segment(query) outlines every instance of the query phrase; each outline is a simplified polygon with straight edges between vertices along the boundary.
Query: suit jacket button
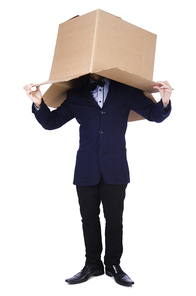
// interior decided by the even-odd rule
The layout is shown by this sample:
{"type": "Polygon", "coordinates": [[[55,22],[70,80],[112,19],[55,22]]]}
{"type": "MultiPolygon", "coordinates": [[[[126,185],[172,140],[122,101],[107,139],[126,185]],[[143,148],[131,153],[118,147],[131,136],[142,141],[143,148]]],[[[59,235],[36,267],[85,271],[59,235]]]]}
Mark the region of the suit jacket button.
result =
{"type": "Polygon", "coordinates": [[[102,154],[102,151],[99,151],[99,154],[102,154]]]}

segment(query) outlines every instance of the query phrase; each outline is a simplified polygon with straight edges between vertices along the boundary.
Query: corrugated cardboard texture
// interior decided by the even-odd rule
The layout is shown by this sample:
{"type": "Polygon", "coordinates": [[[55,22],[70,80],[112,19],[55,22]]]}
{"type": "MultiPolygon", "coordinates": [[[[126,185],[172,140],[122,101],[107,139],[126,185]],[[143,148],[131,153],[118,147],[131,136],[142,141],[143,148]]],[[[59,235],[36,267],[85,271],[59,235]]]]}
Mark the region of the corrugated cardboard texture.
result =
{"type": "Polygon", "coordinates": [[[59,29],[53,61],[49,80],[53,80],[65,78],[71,76],[75,76],[75,78],[82,75],[89,73],[92,59],[93,51],[95,29],[97,18],[97,11],[86,14],[82,16],[74,18],[63,23],[59,25],[59,29]]]}
{"type": "MultiPolygon", "coordinates": [[[[51,107],[58,107],[66,98],[66,93],[68,89],[83,84],[87,74],[94,73],[137,88],[149,93],[158,91],[152,88],[156,83],[152,81],[153,74],[156,40],[156,35],[122,20],[122,19],[113,15],[98,9],[98,10],[88,13],[84,15],[75,17],[59,25],[57,40],[50,74],[49,81],[40,84],[52,83],[51,86],[44,95],[44,99],[47,105],[51,107]]],[[[142,117],[132,112],[129,117],[129,121],[142,119],[142,117]]],[[[154,100],[151,94],[150,99],[154,100]]]]}
{"type": "Polygon", "coordinates": [[[95,72],[113,67],[121,69],[127,72],[133,73],[147,79],[152,80],[153,76],[154,60],[156,41],[156,35],[135,26],[117,17],[100,10],[97,10],[97,23],[95,35],[95,42],[91,73],[95,72]]]}

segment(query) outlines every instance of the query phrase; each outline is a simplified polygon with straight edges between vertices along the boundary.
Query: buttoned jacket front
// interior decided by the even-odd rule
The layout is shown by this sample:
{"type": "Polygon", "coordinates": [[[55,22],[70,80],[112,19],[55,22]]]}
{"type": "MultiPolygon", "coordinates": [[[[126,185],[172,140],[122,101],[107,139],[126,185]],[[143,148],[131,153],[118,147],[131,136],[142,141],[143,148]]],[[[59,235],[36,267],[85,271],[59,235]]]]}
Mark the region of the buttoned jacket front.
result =
{"type": "Polygon", "coordinates": [[[144,95],[142,91],[123,84],[111,81],[107,97],[102,109],[98,105],[93,98],[90,92],[87,84],[82,87],[69,90],[67,95],[67,99],[55,111],[50,111],[43,100],[40,108],[37,112],[33,106],[32,110],[40,124],[46,129],[52,130],[60,127],[71,119],[76,118],[80,126],[80,145],[77,153],[74,177],[74,184],[81,186],[89,186],[96,185],[102,176],[104,180],[107,184],[126,184],[130,182],[129,171],[126,154],[125,132],[126,132],[128,117],[130,110],[134,110],[145,118],[151,121],[161,122],[170,115],[171,108],[170,104],[166,110],[163,106],[162,101],[154,103],[144,95]]]}

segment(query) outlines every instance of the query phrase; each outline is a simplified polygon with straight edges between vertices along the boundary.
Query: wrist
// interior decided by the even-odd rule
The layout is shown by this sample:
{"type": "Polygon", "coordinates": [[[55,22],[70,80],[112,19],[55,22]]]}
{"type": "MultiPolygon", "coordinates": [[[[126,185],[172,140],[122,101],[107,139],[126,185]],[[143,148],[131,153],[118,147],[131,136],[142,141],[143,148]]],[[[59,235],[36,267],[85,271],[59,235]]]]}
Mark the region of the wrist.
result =
{"type": "Polygon", "coordinates": [[[41,104],[39,104],[35,103],[35,105],[39,110],[41,106],[41,104]]]}
{"type": "Polygon", "coordinates": [[[163,107],[167,107],[169,105],[169,101],[164,101],[162,100],[163,107]]]}
{"type": "Polygon", "coordinates": [[[35,103],[34,101],[35,106],[39,109],[41,108],[42,100],[41,98],[41,100],[38,104],[38,102],[35,103]]]}

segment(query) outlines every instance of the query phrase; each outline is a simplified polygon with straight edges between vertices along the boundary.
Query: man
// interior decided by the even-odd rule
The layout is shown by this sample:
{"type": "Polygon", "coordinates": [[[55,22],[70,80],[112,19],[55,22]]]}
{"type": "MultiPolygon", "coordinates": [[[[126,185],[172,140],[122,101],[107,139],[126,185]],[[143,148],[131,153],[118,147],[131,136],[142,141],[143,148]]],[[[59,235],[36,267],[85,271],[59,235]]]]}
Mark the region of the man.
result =
{"type": "Polygon", "coordinates": [[[106,220],[105,239],[106,243],[104,261],[107,275],[113,277],[117,283],[126,286],[130,286],[134,284],[130,277],[120,268],[120,259],[123,251],[122,234],[122,223],[123,209],[126,186],[130,182],[128,166],[126,156],[126,151],[125,134],[127,126],[127,121],[130,110],[133,110],[141,115],[150,121],[161,122],[168,117],[171,111],[171,105],[170,98],[172,91],[171,87],[167,81],[160,82],[161,86],[155,86],[160,92],[162,98],[159,103],[154,103],[144,95],[142,91],[134,88],[99,76],[91,73],[88,82],[82,87],[75,88],[68,91],[67,98],[56,110],[51,111],[45,104],[39,87],[32,91],[33,84],[26,85],[27,94],[33,102],[32,111],[38,121],[45,129],[52,130],[60,127],[71,119],[76,118],[80,126],[80,146],[77,154],[74,178],[74,183],[76,186],[82,219],[83,230],[86,252],[86,262],[84,268],[74,276],[66,280],[69,284],[74,284],[81,283],[87,280],[92,276],[98,276],[104,274],[104,268],[101,258],[102,249],[101,230],[99,218],[100,208],[100,202],[103,206],[104,216],[106,220]]]}

